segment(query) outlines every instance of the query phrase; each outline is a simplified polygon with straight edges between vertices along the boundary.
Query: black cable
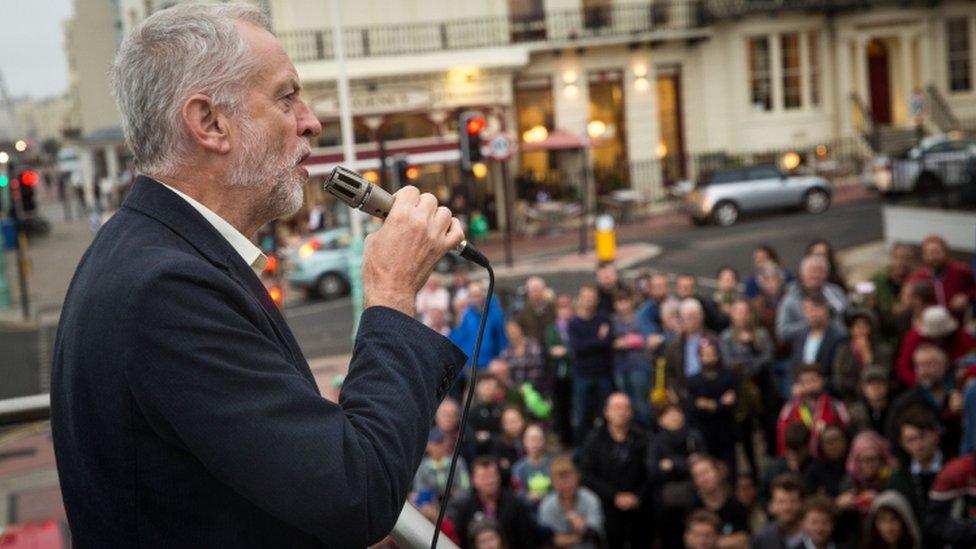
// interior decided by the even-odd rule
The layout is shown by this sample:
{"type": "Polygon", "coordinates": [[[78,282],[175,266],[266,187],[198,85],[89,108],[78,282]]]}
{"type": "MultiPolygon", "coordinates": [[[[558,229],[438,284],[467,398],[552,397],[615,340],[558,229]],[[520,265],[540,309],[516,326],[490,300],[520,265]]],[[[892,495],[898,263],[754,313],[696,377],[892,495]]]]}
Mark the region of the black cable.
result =
{"type": "Polygon", "coordinates": [[[489,281],[473,353],[470,359],[470,376],[466,399],[460,419],[458,437],[455,446],[444,491],[444,496],[440,506],[430,549],[436,549],[442,524],[449,501],[456,468],[464,436],[471,403],[474,398],[479,353],[493,295],[495,281],[494,272],[486,259],[483,265],[488,273],[489,281]]]}

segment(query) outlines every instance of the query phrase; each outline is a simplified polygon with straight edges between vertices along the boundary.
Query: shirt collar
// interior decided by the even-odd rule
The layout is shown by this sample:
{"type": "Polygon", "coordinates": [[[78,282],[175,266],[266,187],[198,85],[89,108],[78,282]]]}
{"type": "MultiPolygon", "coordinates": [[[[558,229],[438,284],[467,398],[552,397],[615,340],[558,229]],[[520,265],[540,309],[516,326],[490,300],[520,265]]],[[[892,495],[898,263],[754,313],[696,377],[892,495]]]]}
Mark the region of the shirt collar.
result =
{"type": "Polygon", "coordinates": [[[925,473],[937,473],[942,469],[943,457],[940,450],[934,457],[931,463],[928,467],[923,469],[921,465],[916,460],[912,460],[910,465],[911,475],[919,475],[925,473]]]}
{"type": "Polygon", "coordinates": [[[182,192],[166,184],[161,183],[167,188],[185,200],[207,220],[227,241],[247,264],[258,274],[267,266],[267,258],[256,245],[220,216],[199,202],[182,192]]]}

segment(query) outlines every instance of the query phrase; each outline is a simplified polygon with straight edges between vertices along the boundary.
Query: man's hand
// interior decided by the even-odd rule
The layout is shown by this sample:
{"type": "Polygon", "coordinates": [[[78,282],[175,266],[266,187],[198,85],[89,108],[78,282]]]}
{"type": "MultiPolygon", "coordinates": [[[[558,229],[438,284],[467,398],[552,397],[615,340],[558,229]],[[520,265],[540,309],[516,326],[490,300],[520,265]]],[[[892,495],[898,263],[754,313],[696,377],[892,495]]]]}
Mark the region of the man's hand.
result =
{"type": "Polygon", "coordinates": [[[362,267],[365,307],[380,305],[392,308],[410,316],[415,316],[415,294],[422,288],[436,264],[444,255],[462,241],[464,236],[460,223],[446,207],[438,207],[437,199],[430,193],[421,194],[414,186],[406,186],[395,194],[395,201],[387,218],[380,230],[366,237],[362,267]]]}
{"type": "Polygon", "coordinates": [[[632,493],[628,492],[618,492],[614,498],[614,505],[619,509],[625,511],[633,509],[640,505],[640,501],[639,497],[632,493]]]}

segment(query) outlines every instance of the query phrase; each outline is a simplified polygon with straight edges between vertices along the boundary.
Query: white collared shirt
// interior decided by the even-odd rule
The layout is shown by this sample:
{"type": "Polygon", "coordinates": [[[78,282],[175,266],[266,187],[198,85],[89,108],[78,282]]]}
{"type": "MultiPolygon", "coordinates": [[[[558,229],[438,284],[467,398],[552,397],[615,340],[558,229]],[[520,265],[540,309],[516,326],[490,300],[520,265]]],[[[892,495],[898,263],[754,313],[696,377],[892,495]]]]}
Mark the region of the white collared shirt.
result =
{"type": "Polygon", "coordinates": [[[172,191],[186,201],[206,219],[227,241],[248,265],[259,275],[267,264],[267,258],[256,245],[252,242],[229,223],[207,207],[187,195],[168,185],[160,183],[165,187],[172,191]]]}
{"type": "Polygon", "coordinates": [[[943,459],[942,452],[938,451],[928,467],[924,468],[918,462],[913,459],[910,464],[910,471],[912,475],[918,475],[925,473],[937,474],[942,468],[943,459]]]}

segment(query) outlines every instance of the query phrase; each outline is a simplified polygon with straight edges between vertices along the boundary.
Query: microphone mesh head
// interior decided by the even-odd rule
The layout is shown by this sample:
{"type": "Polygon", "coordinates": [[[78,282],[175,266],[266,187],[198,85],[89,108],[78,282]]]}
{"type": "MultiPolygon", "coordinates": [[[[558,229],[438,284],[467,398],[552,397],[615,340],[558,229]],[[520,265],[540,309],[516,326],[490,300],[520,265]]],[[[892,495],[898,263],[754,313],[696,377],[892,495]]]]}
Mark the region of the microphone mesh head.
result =
{"type": "Polygon", "coordinates": [[[344,203],[353,208],[357,209],[361,207],[370,187],[370,183],[357,173],[341,166],[336,166],[330,175],[323,184],[323,190],[331,194],[344,203]]]}

